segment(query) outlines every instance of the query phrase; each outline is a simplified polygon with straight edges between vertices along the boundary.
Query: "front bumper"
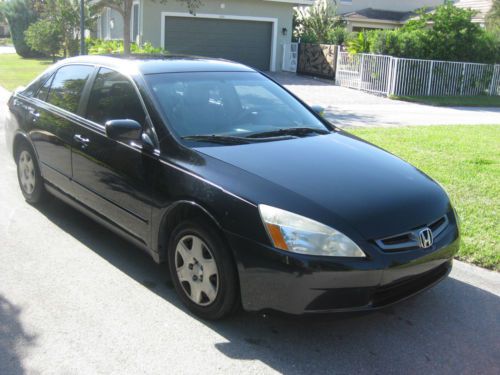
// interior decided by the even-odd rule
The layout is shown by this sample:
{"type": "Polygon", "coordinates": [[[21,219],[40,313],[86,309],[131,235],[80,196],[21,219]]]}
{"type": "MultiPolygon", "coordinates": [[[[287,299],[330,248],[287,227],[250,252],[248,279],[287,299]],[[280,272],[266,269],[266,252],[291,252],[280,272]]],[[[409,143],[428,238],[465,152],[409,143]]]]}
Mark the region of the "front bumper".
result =
{"type": "Polygon", "coordinates": [[[239,272],[242,303],[245,310],[250,311],[273,310],[294,314],[372,310],[387,306],[409,297],[434,285],[447,276],[451,269],[452,259],[459,247],[459,236],[457,226],[452,224],[431,248],[388,253],[384,253],[374,244],[366,243],[363,249],[370,246],[369,253],[373,255],[366,259],[314,257],[282,251],[247,239],[231,233],[225,233],[233,250],[234,250],[239,272]]]}

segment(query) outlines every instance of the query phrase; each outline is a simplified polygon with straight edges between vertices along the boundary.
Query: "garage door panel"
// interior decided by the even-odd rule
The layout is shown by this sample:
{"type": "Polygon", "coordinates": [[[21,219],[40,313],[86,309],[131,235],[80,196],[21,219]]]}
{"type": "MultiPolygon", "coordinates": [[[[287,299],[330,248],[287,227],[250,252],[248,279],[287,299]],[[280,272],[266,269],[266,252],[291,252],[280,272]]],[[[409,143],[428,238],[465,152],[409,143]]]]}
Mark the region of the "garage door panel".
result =
{"type": "Polygon", "coordinates": [[[262,70],[269,70],[271,54],[272,22],[266,22],[200,18],[174,17],[167,16],[165,20],[165,48],[172,53],[188,54],[229,59],[249,65],[262,70]]]}

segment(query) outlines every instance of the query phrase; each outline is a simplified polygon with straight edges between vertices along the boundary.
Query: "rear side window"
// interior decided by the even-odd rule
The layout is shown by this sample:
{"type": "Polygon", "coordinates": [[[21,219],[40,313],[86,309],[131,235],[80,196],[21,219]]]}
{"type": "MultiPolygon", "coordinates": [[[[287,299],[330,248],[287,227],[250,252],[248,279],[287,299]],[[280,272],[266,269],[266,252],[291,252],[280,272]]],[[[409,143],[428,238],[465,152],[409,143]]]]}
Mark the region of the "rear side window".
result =
{"type": "Polygon", "coordinates": [[[87,118],[92,121],[97,123],[103,125],[109,120],[126,119],[130,119],[135,120],[143,125],[146,117],[139,98],[132,84],[128,78],[117,72],[106,68],[101,68],[92,87],[87,107],[87,118]]]}
{"type": "Polygon", "coordinates": [[[44,84],[39,90],[36,96],[39,99],[43,101],[46,101],[54,75],[52,75],[44,84]]]}
{"type": "Polygon", "coordinates": [[[83,89],[94,68],[90,66],[78,65],[69,65],[61,68],[57,71],[53,79],[47,99],[48,102],[54,105],[70,112],[76,113],[77,111],[83,89]]]}

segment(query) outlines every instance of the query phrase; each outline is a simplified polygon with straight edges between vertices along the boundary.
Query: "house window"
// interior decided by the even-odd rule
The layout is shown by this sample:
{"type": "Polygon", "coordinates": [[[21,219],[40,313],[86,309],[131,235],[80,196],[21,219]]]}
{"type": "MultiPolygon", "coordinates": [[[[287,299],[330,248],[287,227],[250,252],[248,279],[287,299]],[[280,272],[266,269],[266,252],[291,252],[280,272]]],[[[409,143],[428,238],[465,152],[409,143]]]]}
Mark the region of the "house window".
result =
{"type": "Polygon", "coordinates": [[[382,28],[368,27],[366,27],[356,26],[352,28],[353,33],[354,32],[361,32],[375,30],[383,30],[382,28]]]}
{"type": "Polygon", "coordinates": [[[132,41],[137,43],[138,39],[139,31],[139,3],[134,3],[132,8],[132,12],[131,23],[132,21],[131,30],[131,37],[132,41]]]}
{"type": "Polygon", "coordinates": [[[109,37],[107,21],[108,23],[108,14],[107,10],[106,10],[102,12],[100,18],[100,38],[104,39],[108,39],[109,37]]]}

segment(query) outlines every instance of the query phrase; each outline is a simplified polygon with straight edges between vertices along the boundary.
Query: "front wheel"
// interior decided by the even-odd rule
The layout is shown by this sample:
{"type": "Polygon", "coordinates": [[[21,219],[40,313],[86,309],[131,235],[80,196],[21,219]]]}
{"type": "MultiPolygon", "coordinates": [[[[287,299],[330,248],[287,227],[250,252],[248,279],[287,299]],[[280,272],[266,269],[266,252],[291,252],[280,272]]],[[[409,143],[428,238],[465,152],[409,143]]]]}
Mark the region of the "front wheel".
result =
{"type": "Polygon", "coordinates": [[[45,190],[39,167],[32,148],[24,144],[21,145],[17,154],[17,172],[19,184],[24,197],[28,203],[35,204],[43,200],[45,194],[45,190]]]}
{"type": "Polygon", "coordinates": [[[215,228],[203,222],[191,221],[186,221],[177,226],[172,233],[168,252],[170,273],[177,292],[182,301],[193,313],[204,319],[220,319],[232,313],[237,305],[239,293],[236,271],[230,251],[215,228]]]}

